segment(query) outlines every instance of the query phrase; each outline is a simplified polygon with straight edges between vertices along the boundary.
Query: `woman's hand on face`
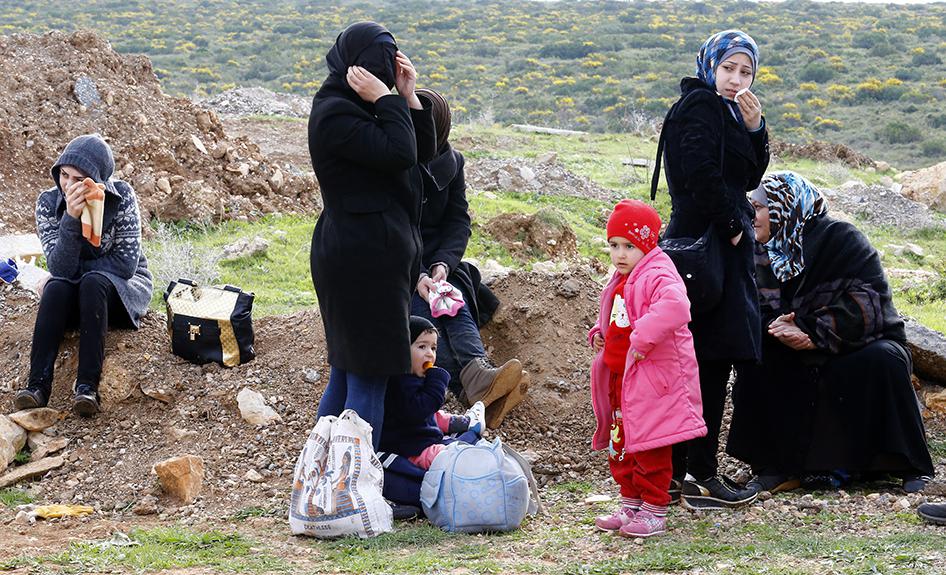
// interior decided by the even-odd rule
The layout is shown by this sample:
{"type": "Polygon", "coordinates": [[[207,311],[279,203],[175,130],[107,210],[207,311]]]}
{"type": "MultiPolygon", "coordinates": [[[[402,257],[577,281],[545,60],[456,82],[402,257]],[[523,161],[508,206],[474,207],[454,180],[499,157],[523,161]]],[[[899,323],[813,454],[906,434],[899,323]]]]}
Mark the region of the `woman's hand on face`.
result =
{"type": "Polygon", "coordinates": [[[398,50],[395,57],[396,71],[396,76],[395,83],[398,94],[406,99],[410,108],[419,110],[423,108],[420,101],[415,93],[417,73],[412,63],[404,53],[398,50]]]}
{"type": "Polygon", "coordinates": [[[85,195],[87,190],[84,181],[80,180],[70,184],[65,191],[66,212],[75,219],[79,219],[86,204],[85,195]]]}
{"type": "Polygon", "coordinates": [[[605,342],[603,338],[600,333],[596,333],[593,337],[592,342],[593,348],[596,352],[601,351],[604,347],[605,342]]]}
{"type": "Polygon", "coordinates": [[[385,86],[383,82],[363,67],[357,66],[350,66],[347,73],[346,79],[350,87],[365,101],[373,104],[382,96],[390,94],[390,90],[385,86]]]}
{"type": "Polygon", "coordinates": [[[760,102],[756,96],[750,91],[746,91],[741,95],[736,98],[736,102],[742,115],[746,128],[750,131],[758,130],[761,125],[762,111],[762,107],[760,102]]]}
{"type": "Polygon", "coordinates": [[[418,281],[416,288],[418,293],[425,301],[429,301],[429,295],[431,291],[435,289],[434,281],[429,275],[423,275],[418,281]]]}

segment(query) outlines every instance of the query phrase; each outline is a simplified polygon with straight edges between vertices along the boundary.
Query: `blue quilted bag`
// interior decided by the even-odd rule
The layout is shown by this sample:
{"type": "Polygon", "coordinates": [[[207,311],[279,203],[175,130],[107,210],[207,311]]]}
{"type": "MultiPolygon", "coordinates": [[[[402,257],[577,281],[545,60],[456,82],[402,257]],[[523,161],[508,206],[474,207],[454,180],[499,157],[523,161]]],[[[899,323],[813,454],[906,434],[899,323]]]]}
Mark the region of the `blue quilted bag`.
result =
{"type": "Polygon", "coordinates": [[[467,533],[509,531],[517,529],[527,514],[535,514],[539,509],[537,488],[528,463],[512,450],[504,446],[498,438],[491,443],[482,439],[474,445],[458,442],[452,443],[435,458],[425,476],[421,488],[421,505],[430,522],[446,531],[467,533]]]}

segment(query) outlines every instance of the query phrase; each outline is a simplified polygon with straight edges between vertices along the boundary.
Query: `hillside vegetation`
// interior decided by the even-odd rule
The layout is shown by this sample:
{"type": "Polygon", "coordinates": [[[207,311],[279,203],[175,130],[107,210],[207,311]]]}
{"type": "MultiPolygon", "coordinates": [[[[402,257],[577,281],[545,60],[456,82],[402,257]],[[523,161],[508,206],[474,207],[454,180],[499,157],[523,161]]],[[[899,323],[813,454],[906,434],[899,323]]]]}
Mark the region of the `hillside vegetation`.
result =
{"type": "Polygon", "coordinates": [[[940,55],[946,45],[946,4],[892,5],[805,2],[557,2],[495,1],[444,2],[409,0],[378,2],[295,0],[276,2],[221,0],[79,0],[67,9],[47,0],[0,2],[0,33],[92,29],[109,38],[119,52],[148,54],[167,92],[179,95],[210,95],[238,85],[261,85],[283,92],[312,95],[326,73],[323,56],[339,31],[352,22],[370,18],[389,26],[418,67],[423,85],[446,93],[459,119],[484,118],[504,123],[529,123],[597,131],[651,131],[675,97],[679,77],[692,73],[696,50],[710,32],[733,26],[747,30],[760,44],[761,64],[755,89],[763,100],[771,133],[780,140],[803,141],[814,138],[842,143],[903,168],[933,164],[946,156],[946,115],[937,104],[946,94],[946,68],[940,55]]]}

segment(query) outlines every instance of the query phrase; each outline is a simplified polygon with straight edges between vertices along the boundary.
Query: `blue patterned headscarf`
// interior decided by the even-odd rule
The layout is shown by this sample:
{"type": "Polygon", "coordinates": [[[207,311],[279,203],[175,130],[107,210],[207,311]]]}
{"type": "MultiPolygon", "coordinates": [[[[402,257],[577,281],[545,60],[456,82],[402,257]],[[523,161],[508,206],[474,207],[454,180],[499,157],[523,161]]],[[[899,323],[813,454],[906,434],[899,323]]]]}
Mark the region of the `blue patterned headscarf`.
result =
{"type": "Polygon", "coordinates": [[[770,232],[770,239],[765,245],[771,260],[771,267],[777,278],[784,282],[800,274],[805,268],[803,256],[803,232],[806,223],[813,218],[827,212],[827,204],[822,194],[808,180],[793,172],[786,171],[769,174],[763,179],[759,187],[752,194],[752,199],[760,203],[766,202],[769,210],[770,232]]]}
{"type": "Polygon", "coordinates": [[[752,63],[753,82],[758,69],[759,51],[757,44],[749,35],[739,30],[726,30],[712,35],[703,43],[698,54],[696,62],[696,76],[711,89],[716,91],[716,70],[719,64],[735,53],[743,53],[749,56],[752,63]]]}

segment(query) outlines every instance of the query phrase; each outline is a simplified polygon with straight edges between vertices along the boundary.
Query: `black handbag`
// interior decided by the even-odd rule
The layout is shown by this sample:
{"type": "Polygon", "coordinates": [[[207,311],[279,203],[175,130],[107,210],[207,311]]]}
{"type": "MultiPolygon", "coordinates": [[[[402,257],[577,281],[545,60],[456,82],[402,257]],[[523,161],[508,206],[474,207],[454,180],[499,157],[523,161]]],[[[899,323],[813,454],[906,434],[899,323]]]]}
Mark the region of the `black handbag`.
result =
{"type": "Polygon", "coordinates": [[[687,237],[667,238],[660,241],[658,245],[671,259],[684,282],[691,305],[691,315],[697,316],[714,309],[722,299],[724,278],[724,265],[720,241],[713,227],[711,225],[702,237],[696,239],[687,237]]]}
{"type": "MultiPolygon", "coordinates": [[[[691,315],[696,316],[709,312],[717,306],[722,298],[725,271],[722,252],[723,246],[712,224],[700,238],[679,237],[661,239],[658,245],[671,259],[684,282],[691,305],[691,315]]],[[[665,131],[675,120],[675,112],[697,89],[682,98],[670,108],[665,118],[658,141],[657,153],[651,188],[651,201],[655,200],[660,174],[661,162],[665,140],[665,131]]],[[[719,166],[722,173],[725,151],[725,123],[722,111],[720,109],[720,121],[723,125],[720,138],[720,153],[719,166]]]]}
{"type": "Polygon", "coordinates": [[[163,296],[167,306],[167,324],[171,342],[172,353],[194,363],[201,364],[213,361],[230,368],[247,362],[255,358],[254,335],[251,316],[254,294],[229,285],[201,287],[191,280],[180,279],[170,282],[163,296]]]}

